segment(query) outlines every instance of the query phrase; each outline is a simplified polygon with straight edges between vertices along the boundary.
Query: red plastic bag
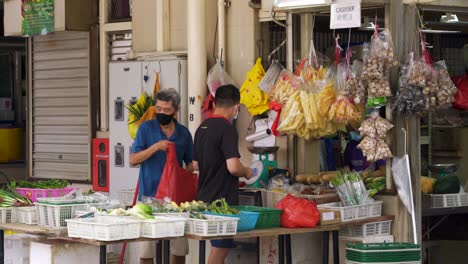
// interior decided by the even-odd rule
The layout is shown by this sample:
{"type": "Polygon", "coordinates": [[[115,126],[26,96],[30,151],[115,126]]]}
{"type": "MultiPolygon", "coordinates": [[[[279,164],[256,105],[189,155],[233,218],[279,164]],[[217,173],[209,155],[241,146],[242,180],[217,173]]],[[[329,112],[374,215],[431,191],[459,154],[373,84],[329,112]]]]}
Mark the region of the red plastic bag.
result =
{"type": "Polygon", "coordinates": [[[312,228],[316,226],[320,221],[320,214],[315,203],[306,199],[297,198],[289,194],[281,200],[276,204],[275,208],[284,210],[281,216],[281,226],[289,228],[312,228]]]}
{"type": "Polygon", "coordinates": [[[453,81],[458,90],[456,94],[455,95],[455,101],[453,104],[453,108],[460,110],[468,110],[468,75],[464,75],[464,76],[454,78],[453,81]]]}
{"type": "Polygon", "coordinates": [[[281,115],[282,105],[276,102],[272,101],[270,101],[269,104],[269,108],[272,110],[277,112],[277,115],[273,123],[271,128],[273,135],[277,137],[281,135],[280,134],[277,130],[277,128],[279,125],[280,117],[281,115]]]}
{"type": "Polygon", "coordinates": [[[215,100],[214,96],[210,93],[209,93],[202,103],[201,112],[202,110],[202,121],[206,120],[206,119],[210,118],[214,111],[214,104],[215,100]]]}
{"type": "Polygon", "coordinates": [[[185,202],[195,200],[197,195],[197,191],[198,179],[197,175],[189,172],[183,168],[179,166],[177,159],[175,145],[174,143],[169,143],[167,151],[166,163],[162,174],[157,193],[156,193],[155,197],[159,199],[163,199],[168,196],[173,201],[177,203],[185,202]]]}

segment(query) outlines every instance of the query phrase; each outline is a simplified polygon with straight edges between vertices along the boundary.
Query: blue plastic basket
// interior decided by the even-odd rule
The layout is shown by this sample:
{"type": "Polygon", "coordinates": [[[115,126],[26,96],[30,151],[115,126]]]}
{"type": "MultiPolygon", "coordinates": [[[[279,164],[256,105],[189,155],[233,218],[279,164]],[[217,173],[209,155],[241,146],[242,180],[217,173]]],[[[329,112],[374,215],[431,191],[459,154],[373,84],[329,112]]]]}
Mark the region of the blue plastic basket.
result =
{"type": "Polygon", "coordinates": [[[237,227],[237,231],[240,232],[252,230],[255,228],[258,219],[260,214],[258,212],[254,212],[240,211],[240,215],[235,215],[219,214],[208,212],[203,212],[206,214],[216,215],[228,217],[232,217],[239,218],[238,224],[237,227]]]}

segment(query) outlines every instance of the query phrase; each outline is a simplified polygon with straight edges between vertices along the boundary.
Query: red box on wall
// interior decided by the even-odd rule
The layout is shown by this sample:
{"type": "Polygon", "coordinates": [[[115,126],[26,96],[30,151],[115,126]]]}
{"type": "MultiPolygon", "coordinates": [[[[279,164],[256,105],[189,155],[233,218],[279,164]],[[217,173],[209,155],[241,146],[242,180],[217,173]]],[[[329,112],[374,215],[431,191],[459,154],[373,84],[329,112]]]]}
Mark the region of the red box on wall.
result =
{"type": "Polygon", "coordinates": [[[109,140],[108,138],[94,138],[92,146],[92,167],[93,189],[94,191],[109,192],[109,140]]]}

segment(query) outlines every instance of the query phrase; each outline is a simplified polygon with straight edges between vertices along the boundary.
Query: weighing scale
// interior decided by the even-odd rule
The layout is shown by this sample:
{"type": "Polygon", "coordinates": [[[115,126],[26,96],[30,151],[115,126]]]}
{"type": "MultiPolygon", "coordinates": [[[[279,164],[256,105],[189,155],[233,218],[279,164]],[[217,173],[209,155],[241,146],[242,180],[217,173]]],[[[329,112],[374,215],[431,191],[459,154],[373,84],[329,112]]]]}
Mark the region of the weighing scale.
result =
{"type": "Polygon", "coordinates": [[[271,125],[275,117],[268,114],[264,115],[253,117],[248,129],[249,134],[246,138],[247,142],[249,142],[248,150],[253,154],[258,155],[258,160],[253,161],[250,166],[254,172],[254,176],[249,179],[241,178],[240,181],[245,183],[248,188],[267,188],[269,183],[269,171],[277,168],[277,161],[269,158],[270,154],[275,154],[280,147],[275,146],[275,136],[271,134],[271,125]],[[255,131],[255,133],[251,132],[255,131]]]}

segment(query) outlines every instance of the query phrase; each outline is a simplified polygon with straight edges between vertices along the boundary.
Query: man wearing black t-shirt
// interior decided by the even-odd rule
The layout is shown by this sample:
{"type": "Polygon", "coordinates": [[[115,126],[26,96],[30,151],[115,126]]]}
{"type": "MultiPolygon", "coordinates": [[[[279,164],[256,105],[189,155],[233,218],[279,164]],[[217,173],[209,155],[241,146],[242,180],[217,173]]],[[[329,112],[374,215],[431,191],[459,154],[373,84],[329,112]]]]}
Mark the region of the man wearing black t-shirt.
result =
{"type": "MultiPolygon", "coordinates": [[[[253,176],[253,172],[251,168],[243,166],[239,159],[240,155],[238,149],[238,137],[236,129],[230,120],[236,119],[239,112],[240,92],[234,85],[223,85],[216,90],[215,99],[215,107],[214,114],[200,125],[195,134],[193,163],[195,168],[199,170],[198,195],[198,199],[208,203],[221,198],[225,198],[230,205],[238,205],[238,194],[239,177],[244,177],[249,178],[253,176]]],[[[211,240],[212,249],[208,261],[209,264],[222,264],[229,253],[229,250],[234,247],[233,239],[226,239],[224,240],[211,240]]]]}

